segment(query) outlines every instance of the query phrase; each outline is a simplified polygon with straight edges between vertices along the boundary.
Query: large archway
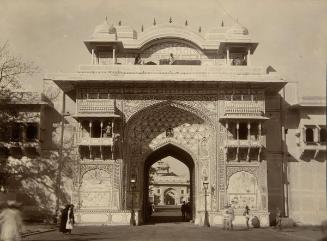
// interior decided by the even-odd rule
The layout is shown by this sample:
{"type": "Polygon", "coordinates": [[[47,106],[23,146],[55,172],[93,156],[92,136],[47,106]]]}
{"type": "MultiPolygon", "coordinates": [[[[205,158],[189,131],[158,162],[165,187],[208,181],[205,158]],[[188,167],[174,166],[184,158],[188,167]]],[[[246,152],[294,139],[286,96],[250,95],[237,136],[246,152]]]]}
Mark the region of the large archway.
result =
{"type": "MultiPolygon", "coordinates": [[[[172,157],[185,164],[189,170],[190,184],[190,196],[189,200],[191,208],[190,218],[193,219],[193,214],[195,210],[195,201],[194,197],[195,189],[195,163],[191,155],[186,151],[182,149],[182,148],[170,143],[169,143],[154,151],[147,157],[144,163],[144,181],[143,204],[143,220],[146,222],[169,222],[184,221],[177,218],[170,217],[160,218],[162,219],[154,218],[151,219],[151,213],[149,210],[150,203],[149,202],[149,170],[152,165],[158,161],[168,156],[172,157]]],[[[166,195],[172,189],[168,189],[166,195]]]]}
{"type": "Polygon", "coordinates": [[[206,115],[196,109],[185,104],[181,104],[168,101],[163,102],[144,107],[135,112],[126,124],[124,135],[125,142],[124,151],[124,158],[126,162],[126,168],[124,173],[126,186],[125,193],[126,199],[125,206],[129,210],[132,206],[132,196],[134,201],[133,207],[137,208],[138,212],[137,216],[140,223],[146,223],[148,216],[148,189],[149,185],[148,180],[150,166],[161,159],[170,156],[185,164],[189,170],[190,181],[191,217],[196,220],[198,219],[198,213],[194,210],[200,210],[203,205],[201,196],[202,194],[202,189],[197,187],[204,177],[210,177],[209,166],[213,145],[212,124],[208,119],[206,115]],[[131,177],[137,180],[133,193],[130,183],[131,177]]]}

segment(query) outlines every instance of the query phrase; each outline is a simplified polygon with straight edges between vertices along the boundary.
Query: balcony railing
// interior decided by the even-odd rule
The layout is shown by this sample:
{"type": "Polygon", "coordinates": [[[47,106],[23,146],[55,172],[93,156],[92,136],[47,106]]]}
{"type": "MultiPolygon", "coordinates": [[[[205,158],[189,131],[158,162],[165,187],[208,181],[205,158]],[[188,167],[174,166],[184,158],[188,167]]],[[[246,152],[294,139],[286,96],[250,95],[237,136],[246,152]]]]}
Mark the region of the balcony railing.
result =
{"type": "Polygon", "coordinates": [[[80,137],[79,139],[78,137],[76,141],[77,145],[95,146],[112,146],[113,144],[113,138],[104,137],[100,138],[80,137]]]}
{"type": "Polygon", "coordinates": [[[225,115],[232,114],[256,114],[260,115],[264,114],[265,110],[264,101],[225,101],[224,112],[225,115]]]}
{"type": "Polygon", "coordinates": [[[261,147],[265,147],[266,144],[265,139],[266,138],[261,137],[261,138],[254,140],[243,140],[231,139],[227,139],[225,142],[225,146],[228,147],[254,147],[256,148],[261,147]]]}
{"type": "Polygon", "coordinates": [[[114,113],[115,111],[115,105],[114,100],[108,99],[78,99],[76,104],[77,106],[77,113],[85,114],[90,113],[114,113]]]}

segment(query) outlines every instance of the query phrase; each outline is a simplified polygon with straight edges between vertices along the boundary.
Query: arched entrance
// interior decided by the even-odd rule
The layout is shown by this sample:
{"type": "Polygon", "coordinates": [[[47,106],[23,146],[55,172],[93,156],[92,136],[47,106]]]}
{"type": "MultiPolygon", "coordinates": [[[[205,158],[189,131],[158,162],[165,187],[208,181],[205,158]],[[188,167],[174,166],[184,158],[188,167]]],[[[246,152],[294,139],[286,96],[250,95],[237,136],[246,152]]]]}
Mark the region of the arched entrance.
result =
{"type": "MultiPolygon", "coordinates": [[[[144,181],[143,204],[143,221],[147,222],[155,220],[155,222],[161,221],[170,222],[175,222],[182,219],[167,218],[167,216],[164,220],[152,219],[150,218],[151,212],[149,208],[150,207],[149,196],[149,170],[152,165],[158,161],[168,156],[170,156],[180,161],[186,165],[189,170],[190,176],[190,194],[191,216],[192,219],[195,208],[195,202],[194,197],[195,187],[194,182],[195,184],[195,166],[194,161],[191,155],[186,151],[182,149],[182,148],[170,143],[169,143],[154,151],[147,157],[144,163],[144,181]]],[[[164,204],[169,205],[173,205],[177,204],[180,200],[176,200],[176,195],[173,188],[169,188],[164,191],[164,204]]]]}
{"type": "Polygon", "coordinates": [[[198,213],[194,210],[200,210],[203,205],[201,196],[202,192],[199,186],[204,177],[209,177],[209,166],[213,145],[213,128],[212,124],[206,115],[194,108],[183,103],[177,102],[167,101],[144,107],[136,111],[128,121],[125,128],[124,136],[125,142],[124,149],[124,158],[126,162],[126,168],[124,173],[126,186],[125,192],[126,200],[125,204],[126,209],[131,209],[133,202],[133,207],[137,209],[137,217],[140,223],[148,222],[149,212],[149,168],[156,162],[166,157],[170,156],[185,164],[189,170],[190,184],[190,195],[191,217],[196,220],[198,219],[198,213]],[[137,181],[133,191],[130,183],[131,177],[137,181]]]}

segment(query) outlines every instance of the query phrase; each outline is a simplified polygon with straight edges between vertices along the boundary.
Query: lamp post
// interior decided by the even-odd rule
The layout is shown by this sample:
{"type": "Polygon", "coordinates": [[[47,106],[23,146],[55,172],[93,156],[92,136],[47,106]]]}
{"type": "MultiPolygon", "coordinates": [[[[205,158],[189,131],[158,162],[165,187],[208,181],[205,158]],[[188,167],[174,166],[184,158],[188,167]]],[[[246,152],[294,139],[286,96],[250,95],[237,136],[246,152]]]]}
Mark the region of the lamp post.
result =
{"type": "Polygon", "coordinates": [[[209,182],[205,179],[203,182],[203,186],[205,191],[205,210],[204,221],[203,226],[208,227],[210,227],[208,215],[207,208],[207,194],[208,186],[209,182]]]}
{"type": "Polygon", "coordinates": [[[136,224],[135,218],[134,205],[134,190],[136,186],[136,180],[135,178],[131,178],[130,182],[132,194],[131,211],[130,225],[133,226],[137,225],[136,224]]]}

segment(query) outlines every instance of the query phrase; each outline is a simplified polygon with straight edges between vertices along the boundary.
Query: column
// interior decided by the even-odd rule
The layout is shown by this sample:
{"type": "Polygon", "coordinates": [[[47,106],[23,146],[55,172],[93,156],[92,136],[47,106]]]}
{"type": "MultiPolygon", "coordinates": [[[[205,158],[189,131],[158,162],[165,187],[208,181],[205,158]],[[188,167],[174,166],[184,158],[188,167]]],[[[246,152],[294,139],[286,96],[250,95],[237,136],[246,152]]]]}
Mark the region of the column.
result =
{"type": "Polygon", "coordinates": [[[25,123],[22,123],[21,127],[20,125],[20,135],[21,139],[20,141],[24,143],[26,142],[26,131],[27,129],[25,123]]]}
{"type": "MultiPolygon", "coordinates": [[[[239,160],[239,144],[240,146],[239,139],[239,121],[237,121],[236,126],[237,134],[236,132],[237,136],[237,141],[236,156],[238,162],[239,160]]],[[[227,193],[226,196],[227,198],[227,193]]]]}
{"type": "Polygon", "coordinates": [[[158,204],[164,205],[164,194],[163,190],[160,189],[160,203],[158,204]]]}
{"type": "Polygon", "coordinates": [[[319,142],[321,142],[320,135],[321,128],[318,124],[316,127],[317,131],[317,142],[321,143],[319,142]]]}
{"type": "Polygon", "coordinates": [[[239,142],[239,121],[238,120],[236,124],[236,128],[237,134],[236,132],[237,136],[237,142],[239,142]]]}
{"type": "Polygon", "coordinates": [[[92,136],[92,121],[89,121],[89,138],[93,137],[92,136]]]}
{"type": "Polygon", "coordinates": [[[313,129],[313,133],[314,137],[313,135],[313,141],[317,143],[318,141],[319,143],[319,131],[318,127],[314,128],[313,129]]]}
{"type": "Polygon", "coordinates": [[[227,61],[227,63],[225,64],[230,65],[230,57],[229,48],[228,46],[226,50],[227,52],[227,57],[226,55],[227,61]]]}
{"type": "Polygon", "coordinates": [[[112,57],[113,61],[113,65],[117,64],[116,63],[116,50],[117,49],[113,48],[113,56],[112,57]]]}
{"type": "Polygon", "coordinates": [[[94,62],[94,49],[92,49],[91,52],[91,63],[93,66],[94,62]]]}
{"type": "Polygon", "coordinates": [[[114,135],[114,120],[112,120],[111,123],[111,136],[113,139],[114,135]]]}
{"type": "Polygon", "coordinates": [[[261,137],[262,133],[261,135],[262,130],[262,126],[260,121],[258,124],[258,139],[260,142],[262,138],[261,137]]]}
{"type": "Polygon", "coordinates": [[[226,132],[226,146],[228,146],[229,132],[228,134],[229,130],[228,131],[229,125],[227,119],[225,124],[226,132]]]}
{"type": "Polygon", "coordinates": [[[250,143],[251,128],[251,124],[249,121],[247,124],[248,133],[247,134],[247,139],[250,143]]]}
{"type": "Polygon", "coordinates": [[[247,57],[247,65],[250,66],[251,64],[251,59],[250,58],[251,52],[250,48],[248,48],[247,57]]]}
{"type": "Polygon", "coordinates": [[[101,141],[100,148],[100,157],[102,161],[103,159],[103,153],[102,144],[103,130],[103,122],[101,119],[100,126],[100,137],[101,141]]]}
{"type": "Polygon", "coordinates": [[[78,140],[79,143],[82,138],[83,136],[83,131],[81,122],[79,122],[78,125],[78,132],[77,134],[78,140]]]}
{"type": "Polygon", "coordinates": [[[103,136],[103,122],[101,119],[100,126],[100,138],[104,137],[103,136]]]}

